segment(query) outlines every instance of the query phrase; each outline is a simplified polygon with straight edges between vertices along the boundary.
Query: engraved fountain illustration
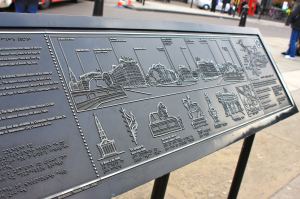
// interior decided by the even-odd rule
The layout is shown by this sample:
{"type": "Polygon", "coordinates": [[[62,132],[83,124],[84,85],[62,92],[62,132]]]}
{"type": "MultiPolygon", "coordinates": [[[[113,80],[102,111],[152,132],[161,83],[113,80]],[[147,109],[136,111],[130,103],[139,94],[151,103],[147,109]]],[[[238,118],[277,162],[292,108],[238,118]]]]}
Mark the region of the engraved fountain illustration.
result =
{"type": "Polygon", "coordinates": [[[174,132],[183,130],[184,128],[182,121],[180,117],[169,116],[168,112],[167,111],[167,107],[161,102],[160,101],[157,107],[157,112],[153,112],[149,114],[149,122],[150,120],[149,127],[153,137],[163,136],[164,135],[174,132]]]}
{"type": "Polygon", "coordinates": [[[186,98],[182,99],[182,102],[184,106],[188,112],[188,115],[192,122],[191,124],[194,129],[197,129],[201,131],[208,131],[209,129],[207,121],[203,112],[197,102],[192,102],[189,95],[187,95],[186,98]]]}
{"type": "Polygon", "coordinates": [[[97,146],[99,150],[102,157],[98,160],[100,160],[114,156],[118,155],[122,153],[124,153],[124,151],[118,152],[116,147],[115,145],[115,141],[113,140],[108,139],[108,138],[98,118],[96,114],[92,114],[94,115],[95,124],[101,141],[97,146]]]}
{"type": "Polygon", "coordinates": [[[232,92],[229,92],[224,86],[223,91],[218,91],[216,94],[217,97],[219,102],[221,103],[225,112],[226,117],[230,117],[229,116],[235,121],[238,121],[244,119],[244,115],[243,109],[238,99],[237,95],[232,92]]]}

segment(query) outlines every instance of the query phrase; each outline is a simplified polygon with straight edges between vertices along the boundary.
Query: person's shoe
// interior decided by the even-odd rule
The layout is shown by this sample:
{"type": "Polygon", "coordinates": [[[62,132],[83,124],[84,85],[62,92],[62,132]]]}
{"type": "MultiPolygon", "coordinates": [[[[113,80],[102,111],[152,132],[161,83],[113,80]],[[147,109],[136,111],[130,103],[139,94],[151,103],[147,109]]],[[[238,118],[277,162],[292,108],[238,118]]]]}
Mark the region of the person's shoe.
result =
{"type": "Polygon", "coordinates": [[[282,55],[288,55],[287,52],[281,52],[282,55]]]}
{"type": "Polygon", "coordinates": [[[294,60],[295,58],[296,57],[292,57],[289,55],[285,55],[285,58],[288,59],[294,60]]]}

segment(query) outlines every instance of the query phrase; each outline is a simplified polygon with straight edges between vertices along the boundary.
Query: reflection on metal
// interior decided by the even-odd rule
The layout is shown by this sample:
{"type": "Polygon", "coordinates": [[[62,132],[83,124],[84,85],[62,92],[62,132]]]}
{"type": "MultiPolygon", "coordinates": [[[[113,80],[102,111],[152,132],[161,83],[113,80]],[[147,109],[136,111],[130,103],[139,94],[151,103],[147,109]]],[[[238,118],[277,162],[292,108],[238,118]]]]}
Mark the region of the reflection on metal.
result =
{"type": "Polygon", "coordinates": [[[161,102],[160,101],[157,108],[158,108],[157,112],[153,112],[149,114],[149,122],[150,120],[149,127],[151,132],[154,138],[160,136],[174,132],[183,130],[184,128],[182,121],[180,117],[169,116],[167,111],[167,107],[161,102]]]}
{"type": "Polygon", "coordinates": [[[211,80],[218,79],[220,76],[221,75],[217,67],[217,65],[212,62],[214,61],[206,61],[201,59],[197,57],[196,58],[196,65],[197,69],[196,70],[203,80],[208,81],[206,80],[211,80]]]}
{"type": "Polygon", "coordinates": [[[131,138],[132,136],[132,140],[136,145],[138,144],[137,141],[137,132],[138,124],[135,118],[135,117],[132,112],[127,113],[125,109],[122,107],[121,106],[120,111],[122,115],[122,117],[126,126],[127,130],[130,135],[131,138]]]}
{"type": "Polygon", "coordinates": [[[230,62],[226,62],[224,63],[219,65],[220,73],[221,71],[224,80],[227,81],[241,81],[245,80],[245,76],[243,68],[237,66],[237,65],[230,62]]]}
{"type": "Polygon", "coordinates": [[[149,69],[148,73],[146,77],[146,80],[149,85],[154,86],[164,85],[177,83],[178,79],[178,77],[176,73],[172,70],[168,69],[163,65],[159,63],[157,64],[153,64],[149,69]]]}
{"type": "Polygon", "coordinates": [[[244,119],[244,114],[243,109],[238,99],[237,95],[231,92],[230,92],[225,88],[223,88],[223,92],[219,91],[216,94],[217,97],[219,102],[221,103],[224,109],[226,117],[228,117],[230,116],[234,121],[238,121],[244,119]]]}
{"type": "Polygon", "coordinates": [[[260,110],[261,112],[261,108],[258,100],[255,94],[250,85],[242,85],[244,86],[240,86],[236,87],[236,89],[239,95],[247,113],[249,117],[251,117],[259,113],[260,110]]]}
{"type": "Polygon", "coordinates": [[[125,151],[121,152],[118,152],[115,145],[115,141],[114,140],[110,140],[108,139],[106,134],[96,114],[94,114],[94,118],[98,133],[101,141],[97,146],[101,154],[102,158],[100,158],[100,160],[117,155],[122,153],[125,151]]]}
{"type": "Polygon", "coordinates": [[[146,82],[145,81],[144,75],[137,61],[130,57],[127,57],[123,56],[119,59],[119,63],[116,67],[114,64],[113,67],[111,74],[114,84],[120,85],[123,87],[136,87],[145,86],[146,82]]]}
{"type": "Polygon", "coordinates": [[[208,125],[207,120],[206,122],[205,116],[203,113],[203,112],[197,102],[192,102],[188,94],[186,97],[187,98],[182,99],[183,104],[186,109],[187,109],[189,118],[192,120],[192,125],[194,129],[197,129],[208,125]]]}
{"type": "Polygon", "coordinates": [[[258,48],[261,48],[261,46],[260,42],[257,42],[258,41],[257,39],[255,44],[256,45],[250,46],[246,46],[241,39],[236,43],[242,47],[242,51],[246,52],[245,53],[244,60],[246,63],[245,65],[246,69],[252,71],[252,74],[258,76],[262,73],[261,69],[266,67],[269,61],[265,54],[261,53],[263,52],[258,51],[258,48]]]}
{"type": "Polygon", "coordinates": [[[210,98],[209,98],[207,93],[204,93],[206,102],[207,102],[209,110],[208,109],[209,115],[210,115],[214,122],[214,126],[215,128],[219,128],[223,126],[225,126],[228,124],[225,122],[221,122],[219,118],[217,110],[212,106],[212,102],[211,102],[210,98]]]}

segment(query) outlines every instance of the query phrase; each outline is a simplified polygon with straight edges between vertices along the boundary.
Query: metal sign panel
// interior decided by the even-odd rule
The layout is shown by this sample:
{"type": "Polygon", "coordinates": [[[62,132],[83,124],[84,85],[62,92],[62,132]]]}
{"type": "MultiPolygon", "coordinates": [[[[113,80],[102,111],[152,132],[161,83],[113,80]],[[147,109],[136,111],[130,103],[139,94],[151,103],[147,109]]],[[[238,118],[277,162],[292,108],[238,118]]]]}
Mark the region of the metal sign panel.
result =
{"type": "Polygon", "coordinates": [[[84,29],[73,31],[42,30],[21,32],[11,29],[0,31],[0,198],[97,198],[106,198],[123,192],[189,163],[247,136],[246,131],[242,132],[236,130],[247,127],[264,127],[284,113],[292,114],[297,110],[284,86],[277,70],[266,50],[259,35],[202,33],[201,30],[195,33],[176,33],[135,31],[123,30],[111,32],[100,30],[88,32],[84,29]],[[258,125],[257,121],[269,121],[258,125]]]}

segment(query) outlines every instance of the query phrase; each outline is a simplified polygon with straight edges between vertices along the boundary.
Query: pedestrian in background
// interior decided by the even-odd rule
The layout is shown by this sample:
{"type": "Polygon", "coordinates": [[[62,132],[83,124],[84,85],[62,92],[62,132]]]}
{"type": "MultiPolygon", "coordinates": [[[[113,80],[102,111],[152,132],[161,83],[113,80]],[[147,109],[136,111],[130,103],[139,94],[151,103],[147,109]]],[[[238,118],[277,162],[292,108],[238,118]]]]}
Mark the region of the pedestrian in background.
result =
{"type": "Polygon", "coordinates": [[[15,11],[19,13],[37,13],[38,9],[38,6],[39,0],[15,0],[15,11]]]}
{"type": "Polygon", "coordinates": [[[292,31],[290,38],[289,47],[287,51],[282,53],[284,56],[285,54],[285,58],[290,59],[294,59],[296,54],[297,47],[297,43],[299,39],[300,35],[300,5],[298,5],[292,12],[290,16],[288,18],[286,22],[286,25],[291,25],[292,31]]]}

